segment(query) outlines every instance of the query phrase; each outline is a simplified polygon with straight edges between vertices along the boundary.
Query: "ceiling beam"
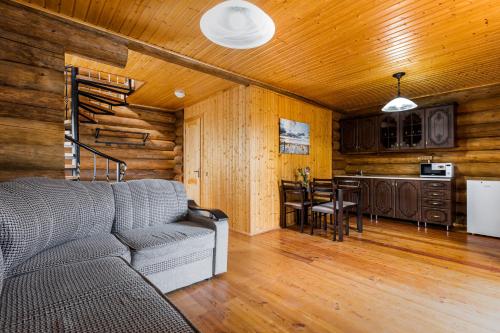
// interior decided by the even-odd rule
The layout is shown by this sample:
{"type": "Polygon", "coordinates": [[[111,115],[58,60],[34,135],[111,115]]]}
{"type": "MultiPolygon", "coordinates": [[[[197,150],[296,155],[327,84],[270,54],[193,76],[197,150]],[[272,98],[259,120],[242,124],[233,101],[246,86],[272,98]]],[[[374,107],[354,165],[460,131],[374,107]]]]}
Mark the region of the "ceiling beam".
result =
{"type": "Polygon", "coordinates": [[[34,5],[15,1],[7,1],[14,5],[25,9],[51,18],[65,24],[72,25],[76,27],[97,32],[103,36],[107,36],[114,41],[126,45],[129,49],[155,58],[200,72],[243,85],[253,85],[299,100],[316,106],[343,113],[343,110],[333,105],[324,103],[320,101],[311,99],[293,92],[262,81],[257,80],[241,74],[218,67],[181,54],[171,50],[114,32],[108,30],[95,25],[62,15],[34,5]]]}

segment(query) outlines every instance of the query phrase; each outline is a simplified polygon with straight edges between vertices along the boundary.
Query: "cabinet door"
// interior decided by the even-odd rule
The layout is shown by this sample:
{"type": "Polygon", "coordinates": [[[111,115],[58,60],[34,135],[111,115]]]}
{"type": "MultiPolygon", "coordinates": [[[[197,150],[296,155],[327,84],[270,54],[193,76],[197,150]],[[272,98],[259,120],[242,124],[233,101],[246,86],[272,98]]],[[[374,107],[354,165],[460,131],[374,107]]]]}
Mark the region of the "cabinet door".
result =
{"type": "Polygon", "coordinates": [[[340,124],[341,134],[341,151],[344,153],[353,153],[357,152],[357,119],[348,119],[346,120],[342,120],[340,124]]]}
{"type": "Polygon", "coordinates": [[[362,179],[360,180],[361,192],[361,209],[363,213],[370,214],[372,210],[372,205],[371,201],[372,195],[372,180],[370,179],[362,179]]]}
{"type": "Polygon", "coordinates": [[[388,151],[395,150],[399,149],[399,118],[397,114],[392,114],[388,115],[384,115],[380,116],[379,121],[379,151],[388,151]]]}
{"type": "Polygon", "coordinates": [[[377,117],[371,117],[358,120],[358,152],[376,152],[378,147],[377,134],[377,117]]]}
{"type": "Polygon", "coordinates": [[[419,221],[420,220],[421,194],[420,185],[420,181],[416,180],[396,180],[396,191],[395,195],[396,201],[396,212],[395,216],[396,218],[419,221]]]}
{"type": "Polygon", "coordinates": [[[426,136],[426,143],[425,141],[426,148],[450,148],[455,146],[454,137],[454,108],[453,104],[448,106],[444,106],[426,109],[425,112],[426,136]]]}
{"type": "Polygon", "coordinates": [[[412,111],[401,112],[399,121],[400,127],[400,136],[399,145],[400,149],[406,150],[417,149],[422,149],[425,147],[424,124],[424,110],[410,110],[412,111]]]}
{"type": "Polygon", "coordinates": [[[390,217],[394,217],[395,213],[395,190],[394,181],[389,179],[373,179],[372,203],[373,207],[372,209],[374,214],[382,216],[390,217]]]}

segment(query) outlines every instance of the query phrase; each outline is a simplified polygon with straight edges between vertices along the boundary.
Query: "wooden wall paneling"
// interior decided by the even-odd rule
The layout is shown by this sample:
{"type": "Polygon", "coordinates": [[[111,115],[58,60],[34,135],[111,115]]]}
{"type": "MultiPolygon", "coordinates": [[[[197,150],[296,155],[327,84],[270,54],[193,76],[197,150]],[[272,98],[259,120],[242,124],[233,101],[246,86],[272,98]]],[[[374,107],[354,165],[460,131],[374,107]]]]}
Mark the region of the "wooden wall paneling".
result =
{"type": "Polygon", "coordinates": [[[332,177],[332,118],[339,116],[334,112],[257,87],[250,85],[247,105],[252,118],[250,140],[251,182],[251,234],[256,234],[275,229],[279,227],[279,191],[278,184],[281,179],[296,180],[296,170],[307,166],[311,167],[312,177],[327,178],[332,177]],[[289,119],[310,124],[310,155],[302,155],[280,154],[279,149],[279,118],[289,119]]]}
{"type": "Polygon", "coordinates": [[[245,100],[246,92],[245,87],[239,86],[216,94],[201,102],[185,108],[184,113],[184,119],[202,117],[202,156],[201,179],[201,205],[220,208],[229,215],[230,228],[235,231],[250,234],[250,182],[250,163],[248,149],[248,130],[250,119],[245,106],[245,100]]]}
{"type": "MultiPolygon", "coordinates": [[[[458,222],[462,224],[466,209],[466,192],[465,181],[466,177],[500,177],[500,94],[496,93],[485,98],[464,100],[458,106],[456,117],[457,129],[456,134],[457,144],[455,148],[434,150],[427,152],[423,151],[410,153],[383,153],[375,155],[343,155],[347,163],[345,169],[346,173],[353,173],[362,169],[366,174],[374,174],[419,175],[419,157],[423,156],[432,155],[434,162],[450,162],[455,163],[456,184],[456,210],[458,214],[458,222]]],[[[476,95],[471,91],[470,96],[476,95]]]]}

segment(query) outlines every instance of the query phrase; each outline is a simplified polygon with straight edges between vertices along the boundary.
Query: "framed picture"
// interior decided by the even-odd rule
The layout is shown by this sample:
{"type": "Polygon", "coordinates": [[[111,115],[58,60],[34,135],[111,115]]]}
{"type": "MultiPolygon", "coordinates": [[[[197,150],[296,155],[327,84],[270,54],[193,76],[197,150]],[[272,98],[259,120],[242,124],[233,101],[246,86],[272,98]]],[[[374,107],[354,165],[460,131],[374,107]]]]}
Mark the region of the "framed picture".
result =
{"type": "Polygon", "coordinates": [[[280,119],[279,129],[280,133],[280,153],[287,154],[309,155],[310,139],[310,129],[309,124],[299,122],[286,119],[280,119]]]}

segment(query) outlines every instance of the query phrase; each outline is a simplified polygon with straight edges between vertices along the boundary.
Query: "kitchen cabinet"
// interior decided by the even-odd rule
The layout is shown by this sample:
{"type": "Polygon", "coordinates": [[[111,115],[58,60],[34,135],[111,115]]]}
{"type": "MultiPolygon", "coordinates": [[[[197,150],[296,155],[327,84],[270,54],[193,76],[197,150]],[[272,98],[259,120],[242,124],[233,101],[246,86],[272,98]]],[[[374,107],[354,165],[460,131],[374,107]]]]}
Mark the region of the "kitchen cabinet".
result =
{"type": "Polygon", "coordinates": [[[396,200],[395,208],[395,217],[400,219],[413,220],[420,221],[421,205],[421,200],[420,181],[416,180],[395,180],[395,202],[396,200]]]}
{"type": "Polygon", "coordinates": [[[415,178],[411,177],[407,178],[385,176],[381,178],[374,176],[339,176],[338,179],[350,179],[360,181],[362,200],[362,212],[365,214],[373,214],[378,216],[401,219],[420,222],[445,225],[448,229],[453,223],[455,214],[454,209],[454,202],[455,192],[454,181],[440,180],[431,180],[415,178]]]}
{"type": "Polygon", "coordinates": [[[384,151],[399,150],[399,116],[397,113],[380,116],[379,121],[379,151],[384,151]]]}
{"type": "Polygon", "coordinates": [[[373,179],[372,202],[372,208],[373,214],[378,215],[389,217],[395,217],[395,185],[394,187],[395,180],[391,179],[373,179]]]}
{"type": "Polygon", "coordinates": [[[400,134],[398,147],[403,150],[423,149],[425,147],[424,126],[424,110],[410,110],[412,111],[401,112],[399,115],[400,134]]]}
{"type": "Polygon", "coordinates": [[[369,117],[367,118],[362,118],[358,120],[358,129],[357,133],[358,141],[358,152],[362,153],[367,152],[377,152],[378,145],[377,134],[376,127],[377,129],[377,117],[369,117]]]}
{"type": "Polygon", "coordinates": [[[387,113],[379,116],[345,119],[340,121],[341,143],[341,153],[350,154],[385,152],[399,152],[417,150],[445,148],[452,148],[455,144],[455,105],[445,105],[443,106],[392,113],[387,113]]]}
{"type": "Polygon", "coordinates": [[[425,148],[451,148],[455,146],[454,129],[454,104],[445,106],[430,108],[425,110],[426,137],[425,144],[425,148]]]}
{"type": "Polygon", "coordinates": [[[341,134],[341,151],[344,153],[357,153],[376,152],[378,147],[376,130],[377,124],[377,117],[368,117],[366,118],[352,119],[342,120],[340,124],[341,134]]]}
{"type": "Polygon", "coordinates": [[[341,121],[340,131],[341,133],[341,152],[345,153],[354,152],[358,152],[357,143],[357,133],[358,127],[357,129],[358,119],[349,119],[341,121]]]}

